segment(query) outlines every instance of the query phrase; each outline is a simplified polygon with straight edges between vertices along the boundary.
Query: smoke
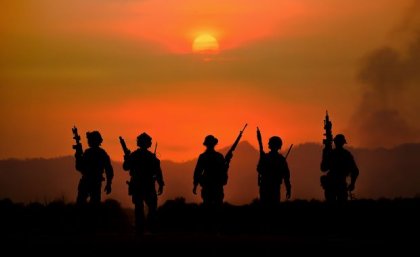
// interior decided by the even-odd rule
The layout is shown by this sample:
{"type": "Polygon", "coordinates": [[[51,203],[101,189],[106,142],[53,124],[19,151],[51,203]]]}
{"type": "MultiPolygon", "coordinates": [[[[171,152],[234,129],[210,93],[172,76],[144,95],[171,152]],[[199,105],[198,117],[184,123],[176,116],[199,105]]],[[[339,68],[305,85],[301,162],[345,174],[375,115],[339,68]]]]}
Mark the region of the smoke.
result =
{"type": "Polygon", "coordinates": [[[352,123],[350,129],[354,134],[355,143],[359,145],[372,147],[377,146],[391,147],[403,143],[419,141],[419,131],[404,114],[406,107],[405,99],[406,95],[412,93],[412,88],[420,86],[420,23],[418,17],[420,17],[420,1],[416,1],[414,7],[409,10],[408,16],[404,18],[404,27],[399,28],[400,33],[410,33],[411,37],[410,43],[406,44],[406,50],[404,51],[389,47],[385,47],[378,49],[367,55],[358,74],[358,79],[362,84],[362,99],[352,119],[352,123]]]}

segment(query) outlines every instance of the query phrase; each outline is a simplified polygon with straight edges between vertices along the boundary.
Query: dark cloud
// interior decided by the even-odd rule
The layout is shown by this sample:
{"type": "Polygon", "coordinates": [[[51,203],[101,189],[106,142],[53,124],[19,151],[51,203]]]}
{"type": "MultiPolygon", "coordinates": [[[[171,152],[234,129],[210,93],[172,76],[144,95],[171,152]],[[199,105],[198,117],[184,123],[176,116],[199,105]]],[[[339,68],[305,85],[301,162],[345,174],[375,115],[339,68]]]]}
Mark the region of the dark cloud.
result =
{"type": "Polygon", "coordinates": [[[403,26],[398,28],[401,33],[409,33],[411,38],[405,51],[399,50],[389,47],[384,47],[374,51],[367,56],[358,74],[358,80],[363,84],[362,91],[362,99],[353,117],[350,130],[353,131],[356,143],[366,146],[393,146],[399,144],[408,142],[419,141],[420,130],[413,125],[414,121],[409,120],[403,111],[406,109],[405,96],[413,93],[418,94],[418,90],[411,90],[417,88],[420,83],[420,23],[418,18],[420,15],[420,1],[416,1],[413,8],[406,14],[410,15],[404,19],[403,26]]]}

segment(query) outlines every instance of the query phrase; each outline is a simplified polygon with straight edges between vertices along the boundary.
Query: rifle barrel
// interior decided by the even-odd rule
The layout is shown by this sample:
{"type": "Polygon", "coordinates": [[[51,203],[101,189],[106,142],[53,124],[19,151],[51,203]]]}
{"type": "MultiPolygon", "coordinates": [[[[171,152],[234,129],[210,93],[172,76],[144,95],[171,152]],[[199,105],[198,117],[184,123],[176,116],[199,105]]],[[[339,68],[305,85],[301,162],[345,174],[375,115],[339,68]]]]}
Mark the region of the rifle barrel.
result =
{"type": "Polygon", "coordinates": [[[241,132],[243,132],[247,126],[249,124],[246,123],[243,128],[241,132]]]}
{"type": "Polygon", "coordinates": [[[293,146],[293,144],[290,145],[292,146],[290,146],[288,151],[285,157],[286,160],[288,156],[289,155],[291,150],[293,146]]]}

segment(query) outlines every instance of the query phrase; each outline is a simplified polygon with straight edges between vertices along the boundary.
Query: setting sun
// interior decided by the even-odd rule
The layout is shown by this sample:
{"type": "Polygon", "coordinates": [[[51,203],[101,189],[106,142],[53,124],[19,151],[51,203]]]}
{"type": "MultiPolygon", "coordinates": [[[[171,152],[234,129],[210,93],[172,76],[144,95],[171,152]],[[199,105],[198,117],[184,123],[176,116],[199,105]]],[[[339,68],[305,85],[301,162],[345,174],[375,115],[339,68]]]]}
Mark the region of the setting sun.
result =
{"type": "Polygon", "coordinates": [[[198,36],[194,39],[194,41],[192,47],[193,52],[196,53],[217,53],[219,50],[219,44],[216,38],[208,34],[203,34],[198,36]]]}

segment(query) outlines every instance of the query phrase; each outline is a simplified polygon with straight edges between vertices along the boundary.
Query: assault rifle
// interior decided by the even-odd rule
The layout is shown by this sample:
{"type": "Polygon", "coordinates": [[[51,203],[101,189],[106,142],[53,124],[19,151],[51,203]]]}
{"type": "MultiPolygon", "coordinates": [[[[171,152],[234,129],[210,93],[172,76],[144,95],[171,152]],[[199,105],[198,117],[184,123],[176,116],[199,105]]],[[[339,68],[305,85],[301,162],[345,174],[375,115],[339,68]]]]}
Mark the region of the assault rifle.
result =
{"type": "Polygon", "coordinates": [[[241,138],[244,131],[247,126],[247,124],[245,124],[245,125],[241,131],[240,132],[238,136],[232,146],[229,150],[225,156],[225,163],[228,170],[230,163],[230,162],[233,156],[233,152],[234,152],[241,138]]]}
{"type": "Polygon", "coordinates": [[[329,156],[332,150],[333,139],[332,128],[332,122],[330,121],[328,111],[326,111],[326,114],[324,122],[324,126],[325,134],[324,132],[325,139],[323,139],[324,148],[323,150],[321,166],[321,171],[325,172],[329,170],[328,164],[329,160],[329,156]]]}
{"type": "Polygon", "coordinates": [[[75,150],[75,157],[77,158],[81,158],[83,154],[83,150],[81,142],[80,143],[81,138],[76,127],[75,125],[72,129],[73,136],[73,140],[74,138],[76,144],[71,147],[75,150]]]}
{"type": "Polygon", "coordinates": [[[156,142],[154,150],[154,154],[156,158],[157,151],[158,143],[156,142]]]}
{"type": "MultiPolygon", "coordinates": [[[[124,139],[120,136],[119,135],[119,140],[123,150],[124,156],[124,160],[126,160],[129,156],[131,153],[131,152],[128,148],[126,144],[124,139]]],[[[126,182],[126,183],[128,186],[128,194],[131,195],[132,195],[132,188],[131,183],[128,179],[126,182]]],[[[131,173],[131,169],[130,171],[130,175],[132,175],[131,173]]]]}
{"type": "MultiPolygon", "coordinates": [[[[260,167],[261,169],[262,162],[263,164],[263,160],[265,157],[265,153],[263,147],[261,132],[260,131],[258,126],[257,129],[257,137],[259,145],[260,158],[259,161],[257,168],[258,171],[260,167]]],[[[260,186],[261,182],[261,174],[262,173],[258,172],[258,186],[260,186]]]]}
{"type": "Polygon", "coordinates": [[[123,150],[124,154],[124,158],[128,157],[131,153],[131,152],[128,148],[126,144],[124,139],[120,136],[119,135],[119,140],[123,150]]]}
{"type": "Polygon", "coordinates": [[[228,172],[230,164],[230,162],[233,156],[233,153],[237,146],[241,138],[244,131],[247,126],[247,124],[245,124],[245,125],[239,134],[232,146],[226,154],[225,157],[225,172],[223,178],[223,184],[225,185],[227,184],[228,176],[228,172]]]}

